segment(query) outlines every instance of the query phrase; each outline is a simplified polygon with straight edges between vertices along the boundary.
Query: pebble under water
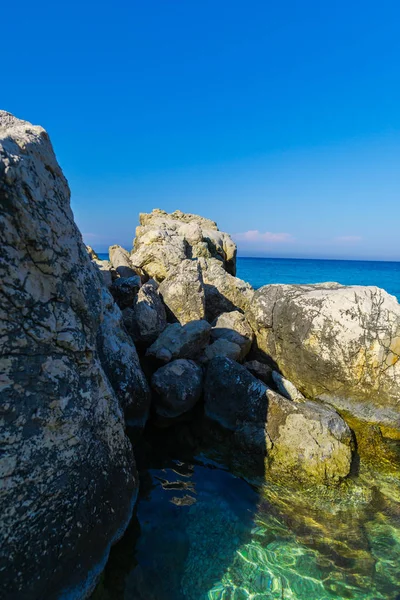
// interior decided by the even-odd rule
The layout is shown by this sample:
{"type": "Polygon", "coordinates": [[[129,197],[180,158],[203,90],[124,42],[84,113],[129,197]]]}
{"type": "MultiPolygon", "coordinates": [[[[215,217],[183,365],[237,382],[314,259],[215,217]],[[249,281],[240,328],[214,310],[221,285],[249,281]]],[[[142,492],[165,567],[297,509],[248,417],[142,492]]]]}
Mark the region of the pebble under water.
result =
{"type": "Polygon", "coordinates": [[[400,485],[397,462],[381,471],[361,470],[338,488],[311,485],[308,489],[290,489],[282,484],[267,482],[255,487],[204,456],[200,455],[189,461],[166,459],[155,461],[141,471],[141,491],[136,515],[123,539],[114,548],[101,582],[93,595],[93,600],[195,600],[294,599],[298,600],[353,599],[376,600],[400,599],[400,485]]]}

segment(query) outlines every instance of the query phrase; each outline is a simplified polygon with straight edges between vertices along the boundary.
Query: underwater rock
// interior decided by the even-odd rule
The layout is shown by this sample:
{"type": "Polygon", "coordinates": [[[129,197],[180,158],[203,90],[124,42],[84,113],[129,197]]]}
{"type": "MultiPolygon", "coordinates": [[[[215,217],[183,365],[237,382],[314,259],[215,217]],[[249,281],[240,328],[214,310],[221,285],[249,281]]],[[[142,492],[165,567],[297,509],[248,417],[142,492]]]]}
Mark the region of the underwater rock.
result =
{"type": "Polygon", "coordinates": [[[193,321],[182,326],[179,323],[169,324],[147,351],[146,356],[154,358],[162,362],[166,363],[175,358],[196,358],[203,350],[209,341],[211,326],[206,320],[199,320],[193,321]]]}
{"type": "Polygon", "coordinates": [[[159,290],[165,304],[168,308],[173,317],[183,325],[194,320],[200,320],[205,318],[205,296],[204,287],[201,270],[197,260],[183,260],[177,269],[172,270],[160,285],[159,290]]]}
{"type": "Polygon", "coordinates": [[[239,359],[243,360],[250,350],[254,338],[254,334],[244,315],[238,311],[231,311],[220,315],[212,324],[211,338],[215,340],[220,339],[224,339],[237,344],[240,348],[240,354],[239,359]]]}
{"type": "MultiPolygon", "coordinates": [[[[17,119],[5,111],[0,111],[0,199],[1,205],[0,246],[1,410],[2,416],[0,435],[2,441],[0,511],[0,561],[2,568],[1,596],[6,600],[20,600],[30,598],[86,598],[92,590],[106,562],[111,544],[121,536],[131,516],[137,493],[138,482],[131,445],[124,431],[124,422],[120,405],[100,362],[97,347],[97,336],[100,323],[107,318],[102,296],[104,288],[98,271],[93,264],[73,219],[68,184],[57,162],[47,133],[41,128],[17,119]]],[[[112,342],[118,348],[120,343],[111,329],[112,342]]]]}
{"type": "Polygon", "coordinates": [[[127,308],[132,306],[141,286],[141,281],[140,276],[136,275],[128,278],[122,277],[115,280],[110,288],[110,291],[115,301],[121,309],[127,308]]]}
{"type": "Polygon", "coordinates": [[[157,287],[152,284],[150,281],[142,286],[134,300],[133,307],[124,309],[123,314],[124,323],[134,342],[138,342],[147,345],[152,344],[160,335],[167,325],[167,321],[165,307],[157,291],[157,287]]]}
{"type": "Polygon", "coordinates": [[[191,409],[201,397],[202,391],[203,373],[201,368],[194,361],[185,359],[177,359],[160,368],[154,373],[151,381],[151,385],[153,389],[157,394],[154,404],[155,410],[158,415],[169,418],[177,417],[191,409]]]}
{"type": "Polygon", "coordinates": [[[360,419],[380,426],[384,436],[400,437],[400,306],[395,297],[376,287],[348,286],[330,283],[314,285],[273,285],[265,286],[256,291],[246,315],[256,335],[258,348],[275,361],[283,375],[308,397],[319,399],[353,415],[360,419]]]}

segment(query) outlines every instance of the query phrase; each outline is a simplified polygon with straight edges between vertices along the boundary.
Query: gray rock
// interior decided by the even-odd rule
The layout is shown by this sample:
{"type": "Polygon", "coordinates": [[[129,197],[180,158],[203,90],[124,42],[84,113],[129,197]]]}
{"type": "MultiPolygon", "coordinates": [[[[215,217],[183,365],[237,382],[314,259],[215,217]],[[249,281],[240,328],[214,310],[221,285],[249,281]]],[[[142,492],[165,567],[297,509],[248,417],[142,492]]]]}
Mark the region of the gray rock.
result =
{"type": "Polygon", "coordinates": [[[165,308],[156,288],[152,283],[148,282],[142,286],[134,300],[133,307],[124,309],[123,314],[124,323],[133,340],[146,345],[151,344],[158,338],[167,325],[167,321],[165,308]]]}
{"type": "Polygon", "coordinates": [[[111,544],[121,536],[130,519],[137,494],[138,483],[131,445],[124,431],[124,422],[120,405],[100,362],[96,343],[99,325],[103,318],[102,284],[75,224],[69,202],[69,187],[55,158],[47,132],[0,110],[0,294],[1,411],[0,436],[2,440],[0,510],[0,563],[2,567],[2,597],[8,600],[43,598],[85,598],[89,596],[106,562],[111,544]]]}
{"type": "Polygon", "coordinates": [[[127,278],[133,277],[137,275],[141,276],[143,275],[143,271],[132,263],[129,252],[117,244],[109,247],[109,253],[110,261],[112,265],[119,277],[127,278]]]}
{"type": "Polygon", "coordinates": [[[347,476],[350,470],[352,454],[352,437],[349,428],[340,416],[331,408],[309,401],[294,403],[279,395],[249,373],[245,367],[227,358],[216,357],[208,365],[205,383],[205,411],[207,416],[231,433],[230,440],[237,452],[236,461],[247,466],[256,466],[257,470],[270,467],[284,476],[288,475],[299,480],[315,479],[317,481],[328,483],[347,476]]]}
{"type": "Polygon", "coordinates": [[[244,363],[244,367],[246,367],[254,376],[262,381],[269,386],[274,385],[272,374],[273,370],[269,365],[260,362],[256,360],[252,360],[244,363]]]}
{"type": "Polygon", "coordinates": [[[132,306],[141,286],[141,281],[140,276],[136,275],[128,278],[122,277],[116,279],[110,287],[110,291],[114,299],[120,308],[123,309],[132,306]]]}
{"type": "Polygon", "coordinates": [[[175,358],[194,358],[198,356],[209,342],[210,333],[211,327],[207,321],[201,320],[197,321],[193,321],[182,326],[178,323],[170,324],[166,327],[159,337],[147,351],[146,356],[151,357],[166,363],[175,358]]]}
{"type": "Polygon", "coordinates": [[[89,255],[92,260],[99,260],[99,258],[95,251],[94,252],[93,248],[88,245],[86,245],[86,248],[89,255]]]}
{"type": "Polygon", "coordinates": [[[382,433],[391,437],[399,437],[400,424],[400,306],[395,297],[376,287],[346,286],[331,283],[315,285],[277,285],[265,286],[256,292],[246,315],[256,335],[258,348],[276,362],[281,373],[308,397],[319,399],[351,414],[357,418],[380,426],[382,433]]]}
{"type": "Polygon", "coordinates": [[[284,397],[290,400],[297,402],[301,402],[305,400],[304,396],[296,387],[296,386],[278,372],[276,371],[272,371],[272,378],[274,385],[279,393],[284,397]]]}
{"type": "Polygon", "coordinates": [[[155,372],[152,378],[151,383],[153,389],[157,394],[154,404],[156,412],[159,416],[170,418],[176,417],[190,410],[197,402],[201,398],[202,390],[203,374],[202,370],[194,361],[185,359],[177,359],[162,367],[155,372]]]}
{"type": "Polygon", "coordinates": [[[112,267],[111,263],[108,261],[96,259],[92,259],[93,263],[99,271],[102,279],[103,284],[108,288],[110,288],[112,284],[113,280],[113,276],[112,267]]]}
{"type": "Polygon", "coordinates": [[[210,361],[216,356],[223,356],[231,359],[237,361],[240,359],[241,353],[241,347],[237,344],[227,339],[223,338],[219,338],[213,343],[208,346],[207,347],[204,352],[204,355],[201,362],[205,363],[210,361]]]}
{"type": "Polygon", "coordinates": [[[205,318],[205,296],[204,287],[201,270],[197,260],[188,260],[183,261],[176,269],[172,270],[160,285],[159,290],[165,304],[168,308],[171,314],[183,325],[194,320],[200,320],[205,318]]]}
{"type": "Polygon", "coordinates": [[[221,338],[231,341],[240,347],[240,353],[239,360],[243,360],[250,350],[254,338],[254,334],[244,315],[238,311],[231,311],[220,315],[212,324],[211,337],[212,339],[217,340],[221,338]]]}

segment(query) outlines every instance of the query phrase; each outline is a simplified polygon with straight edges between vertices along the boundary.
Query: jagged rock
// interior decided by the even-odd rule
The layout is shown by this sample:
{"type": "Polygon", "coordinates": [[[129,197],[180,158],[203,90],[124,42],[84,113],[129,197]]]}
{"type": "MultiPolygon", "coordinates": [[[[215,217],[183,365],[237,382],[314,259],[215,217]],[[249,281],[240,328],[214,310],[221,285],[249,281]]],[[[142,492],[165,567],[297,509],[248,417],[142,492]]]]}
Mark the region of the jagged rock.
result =
{"type": "Polygon", "coordinates": [[[272,378],[274,385],[279,393],[281,395],[290,400],[297,402],[301,402],[305,400],[304,395],[298,390],[294,384],[287,379],[283,377],[280,373],[276,371],[272,371],[272,378]]]}
{"type": "Polygon", "coordinates": [[[258,348],[276,362],[281,373],[308,397],[320,399],[365,421],[379,425],[385,436],[400,437],[400,305],[394,297],[377,287],[343,286],[333,283],[314,285],[277,285],[265,286],[256,292],[246,315],[256,334],[258,348]]]}
{"type": "Polygon", "coordinates": [[[177,359],[158,369],[154,374],[151,381],[152,388],[157,394],[154,404],[156,413],[163,417],[171,418],[176,417],[190,410],[197,402],[200,398],[202,393],[203,371],[194,361],[185,359],[177,359]]]}
{"type": "Polygon", "coordinates": [[[94,252],[93,248],[88,245],[86,245],[86,248],[89,255],[92,260],[99,260],[99,258],[95,251],[94,252]]]}
{"type": "Polygon", "coordinates": [[[253,288],[247,283],[238,278],[231,275],[225,271],[221,263],[214,259],[198,258],[202,271],[206,301],[206,319],[211,322],[224,312],[229,312],[237,310],[245,311],[248,307],[254,293],[253,288]]]}
{"type": "Polygon", "coordinates": [[[241,347],[237,344],[227,339],[223,338],[219,338],[213,343],[206,347],[201,362],[204,363],[208,362],[216,356],[223,356],[231,359],[237,361],[240,359],[241,353],[241,347]]]}
{"type": "Polygon", "coordinates": [[[138,482],[131,445],[124,432],[124,422],[120,405],[100,362],[96,344],[99,325],[104,317],[101,279],[90,258],[74,221],[69,202],[69,188],[55,157],[47,132],[0,110],[0,266],[1,410],[0,437],[2,441],[0,505],[0,560],[2,576],[1,590],[4,600],[20,600],[30,598],[87,598],[93,588],[107,559],[111,544],[121,536],[130,519],[137,493],[138,482]]]}
{"type": "Polygon", "coordinates": [[[154,358],[162,362],[166,363],[175,358],[194,358],[200,354],[209,341],[211,327],[207,321],[201,320],[193,321],[182,326],[178,323],[170,324],[166,327],[159,337],[147,351],[146,356],[154,358]]]}
{"type": "Polygon", "coordinates": [[[92,259],[93,263],[100,272],[103,284],[108,288],[112,287],[111,286],[113,281],[113,277],[112,266],[110,262],[105,260],[96,259],[92,259]]]}
{"type": "Polygon", "coordinates": [[[168,308],[171,314],[183,325],[194,320],[200,320],[205,318],[205,296],[204,287],[201,270],[197,260],[188,260],[183,261],[177,268],[171,271],[167,277],[159,286],[159,290],[165,304],[168,308]]]}
{"type": "Polygon", "coordinates": [[[273,371],[269,365],[260,362],[256,360],[252,360],[244,363],[244,367],[246,367],[254,376],[262,381],[269,386],[275,385],[274,384],[272,375],[273,371]]]}
{"type": "Polygon", "coordinates": [[[140,276],[136,275],[135,276],[124,278],[126,277],[121,277],[115,280],[111,286],[110,291],[114,299],[120,308],[123,309],[132,306],[141,286],[141,281],[140,276]]]}
{"type": "Polygon", "coordinates": [[[236,246],[228,234],[219,231],[216,224],[212,221],[196,215],[186,214],[179,211],[170,214],[156,208],[151,214],[140,213],[140,225],[136,230],[136,237],[131,255],[131,261],[142,268],[148,275],[160,282],[176,267],[184,260],[201,256],[218,259],[223,269],[234,275],[236,271],[236,246]]]}
{"type": "Polygon", "coordinates": [[[135,347],[132,343],[123,323],[122,313],[108,292],[104,288],[103,292],[104,304],[103,319],[98,330],[97,341],[97,346],[102,366],[116,394],[124,413],[127,425],[138,428],[143,428],[147,420],[150,406],[150,391],[147,381],[141,368],[135,347]]]}
{"type": "Polygon", "coordinates": [[[109,253],[110,261],[112,265],[119,277],[125,278],[129,278],[133,277],[137,275],[141,277],[144,275],[143,271],[132,263],[129,252],[117,244],[109,247],[109,253]]]}
{"type": "Polygon", "coordinates": [[[205,383],[205,414],[231,433],[230,439],[232,444],[243,456],[236,456],[237,461],[264,469],[264,463],[298,479],[313,479],[324,482],[335,481],[348,475],[351,466],[352,446],[351,431],[341,417],[333,409],[308,400],[300,404],[289,401],[273,391],[256,378],[243,366],[227,358],[215,357],[208,365],[205,383]]]}
{"type": "Polygon", "coordinates": [[[243,360],[250,350],[254,338],[254,334],[244,315],[238,311],[231,311],[220,315],[212,324],[211,337],[212,339],[217,340],[221,338],[232,342],[240,347],[240,353],[239,360],[243,360]]]}
{"type": "Polygon", "coordinates": [[[160,335],[167,325],[167,321],[165,308],[155,286],[151,283],[150,281],[142,286],[134,300],[133,307],[124,309],[122,314],[126,328],[134,341],[144,344],[152,344],[160,335]]]}

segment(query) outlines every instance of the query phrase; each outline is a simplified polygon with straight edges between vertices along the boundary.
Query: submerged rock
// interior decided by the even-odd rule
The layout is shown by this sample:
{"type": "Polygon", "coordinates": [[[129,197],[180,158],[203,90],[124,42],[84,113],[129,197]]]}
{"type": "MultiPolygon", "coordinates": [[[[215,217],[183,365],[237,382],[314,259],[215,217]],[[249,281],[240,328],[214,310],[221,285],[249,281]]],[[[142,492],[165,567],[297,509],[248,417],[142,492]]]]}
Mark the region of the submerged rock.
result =
{"type": "Polygon", "coordinates": [[[159,337],[150,347],[147,351],[146,356],[154,358],[162,362],[166,363],[175,358],[194,358],[198,356],[206,346],[209,341],[211,327],[207,321],[201,320],[193,321],[182,326],[178,323],[170,324],[166,327],[159,337]]]}
{"type": "Polygon", "coordinates": [[[239,359],[243,360],[250,350],[254,338],[254,334],[244,315],[238,311],[231,311],[220,315],[212,324],[211,337],[213,340],[224,339],[234,343],[240,347],[240,354],[239,359]]]}
{"type": "Polygon", "coordinates": [[[170,272],[168,276],[159,286],[159,291],[162,296],[164,302],[173,316],[183,325],[191,321],[205,319],[205,296],[204,287],[201,270],[198,261],[188,259],[183,261],[178,267],[170,272]]]}
{"type": "Polygon", "coordinates": [[[352,440],[351,431],[341,417],[331,408],[309,401],[299,404],[282,397],[253,376],[245,367],[227,358],[216,357],[208,365],[205,383],[205,411],[207,416],[231,433],[230,442],[237,462],[261,472],[269,465],[284,474],[300,480],[309,478],[328,483],[347,476],[350,470],[352,454],[352,440]]]}
{"type": "MultiPolygon", "coordinates": [[[[90,594],[104,566],[112,543],[121,536],[131,516],[138,484],[131,445],[124,432],[124,422],[120,405],[100,362],[97,346],[99,324],[106,319],[101,279],[90,258],[74,221],[69,202],[69,187],[55,158],[47,132],[0,110],[0,169],[1,235],[0,256],[1,413],[0,436],[2,440],[0,510],[0,562],[2,566],[2,597],[8,600],[32,598],[85,598],[90,594]]],[[[111,341],[119,349],[120,343],[111,329],[111,341]]]]}
{"type": "Polygon", "coordinates": [[[177,359],[162,367],[155,372],[152,378],[151,383],[153,389],[157,394],[154,404],[156,413],[161,416],[169,418],[177,417],[190,410],[197,402],[200,398],[202,393],[203,371],[194,361],[185,359],[177,359]]]}
{"type": "Polygon", "coordinates": [[[151,280],[142,286],[134,300],[133,307],[124,309],[123,314],[124,323],[128,331],[134,341],[147,345],[153,343],[167,326],[167,321],[165,307],[157,291],[157,287],[150,283],[151,280]]]}
{"type": "Polygon", "coordinates": [[[258,348],[276,362],[282,374],[292,382],[306,396],[319,399],[351,414],[362,420],[379,425],[386,436],[400,437],[400,306],[395,297],[376,287],[344,286],[337,284],[319,284],[315,285],[269,285],[257,290],[246,315],[256,334],[258,348]]]}

